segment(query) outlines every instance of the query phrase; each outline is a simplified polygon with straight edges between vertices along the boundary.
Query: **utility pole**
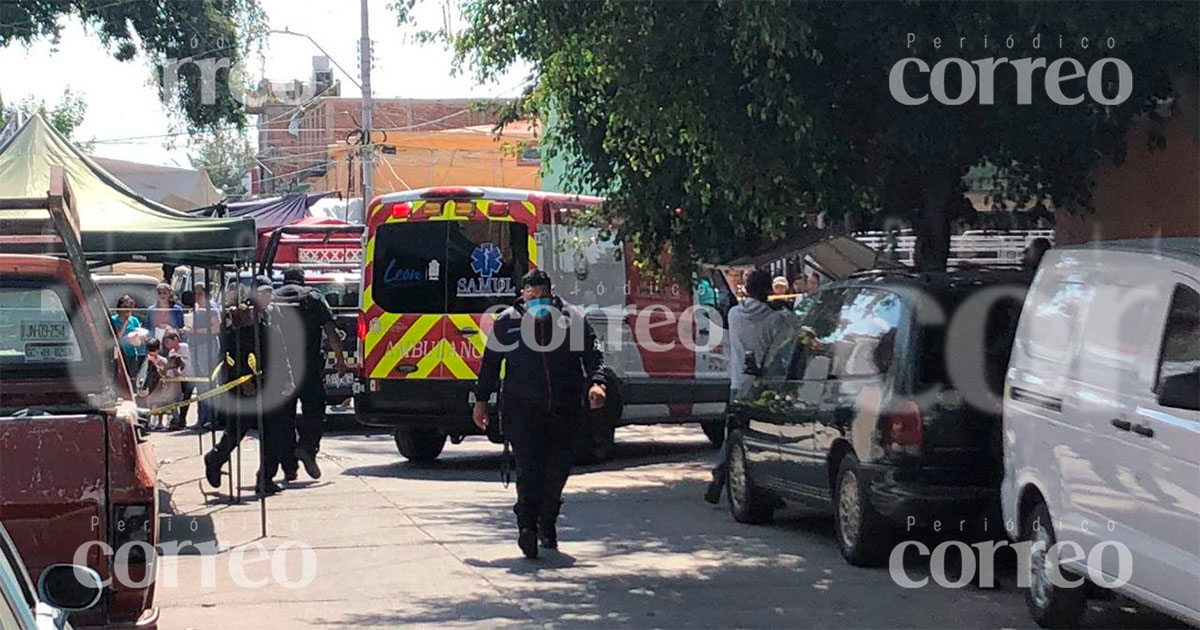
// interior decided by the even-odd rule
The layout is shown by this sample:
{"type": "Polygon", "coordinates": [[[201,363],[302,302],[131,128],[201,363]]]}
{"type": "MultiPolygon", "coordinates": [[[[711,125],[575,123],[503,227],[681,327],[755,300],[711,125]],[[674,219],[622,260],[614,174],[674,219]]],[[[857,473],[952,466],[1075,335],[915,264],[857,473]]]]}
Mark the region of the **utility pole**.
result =
{"type": "Polygon", "coordinates": [[[360,163],[362,167],[363,214],[364,222],[370,211],[368,205],[372,200],[374,184],[374,166],[372,136],[373,101],[370,74],[372,61],[371,54],[371,43],[369,31],[369,21],[368,0],[361,0],[361,22],[360,63],[362,102],[362,131],[360,163]]]}

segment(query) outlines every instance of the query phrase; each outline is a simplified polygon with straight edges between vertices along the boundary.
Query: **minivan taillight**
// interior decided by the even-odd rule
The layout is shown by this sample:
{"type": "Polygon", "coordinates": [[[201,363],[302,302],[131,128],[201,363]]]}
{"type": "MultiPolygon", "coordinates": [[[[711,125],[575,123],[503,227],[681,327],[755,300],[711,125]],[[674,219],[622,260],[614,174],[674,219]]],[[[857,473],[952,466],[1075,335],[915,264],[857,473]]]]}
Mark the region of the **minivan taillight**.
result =
{"type": "Polygon", "coordinates": [[[884,449],[891,453],[895,453],[915,455],[920,454],[923,438],[922,425],[923,421],[920,408],[914,401],[904,401],[895,405],[893,409],[883,417],[883,432],[882,441],[884,449]]]}

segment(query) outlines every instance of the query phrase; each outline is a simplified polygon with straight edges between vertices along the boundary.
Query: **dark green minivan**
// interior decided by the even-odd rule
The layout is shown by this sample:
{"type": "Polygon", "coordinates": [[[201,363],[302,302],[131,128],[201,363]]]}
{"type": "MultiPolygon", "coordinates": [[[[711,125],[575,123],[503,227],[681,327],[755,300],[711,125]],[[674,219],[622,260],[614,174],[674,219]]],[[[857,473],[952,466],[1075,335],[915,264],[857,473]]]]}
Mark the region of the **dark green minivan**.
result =
{"type": "Polygon", "coordinates": [[[887,561],[893,530],[920,528],[980,528],[984,518],[998,511],[998,489],[1002,473],[1000,419],[1001,391],[1014,332],[1031,275],[1015,270],[978,268],[938,273],[919,273],[905,270],[867,271],[826,286],[798,303],[763,357],[744,357],[749,378],[731,402],[728,491],[731,514],[741,522],[762,522],[785,503],[832,512],[841,553],[853,565],[875,565],[887,561]]]}

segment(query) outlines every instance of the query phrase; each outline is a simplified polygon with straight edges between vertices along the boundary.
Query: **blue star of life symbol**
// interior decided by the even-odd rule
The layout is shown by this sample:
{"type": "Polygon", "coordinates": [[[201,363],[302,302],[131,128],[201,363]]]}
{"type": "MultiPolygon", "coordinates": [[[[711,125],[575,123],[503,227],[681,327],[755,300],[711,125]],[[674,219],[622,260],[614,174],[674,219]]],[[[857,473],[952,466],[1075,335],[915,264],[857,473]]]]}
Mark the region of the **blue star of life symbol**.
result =
{"type": "Polygon", "coordinates": [[[473,271],[483,278],[489,278],[501,269],[502,263],[502,253],[500,249],[490,242],[485,242],[476,247],[471,256],[471,267],[473,271]]]}

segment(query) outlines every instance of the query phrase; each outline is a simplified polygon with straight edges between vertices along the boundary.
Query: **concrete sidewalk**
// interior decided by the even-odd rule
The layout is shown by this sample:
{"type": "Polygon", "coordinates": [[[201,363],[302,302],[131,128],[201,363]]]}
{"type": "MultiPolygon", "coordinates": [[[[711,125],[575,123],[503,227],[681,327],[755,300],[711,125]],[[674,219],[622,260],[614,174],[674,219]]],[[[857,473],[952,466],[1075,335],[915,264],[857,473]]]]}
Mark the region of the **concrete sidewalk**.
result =
{"type": "MultiPolygon", "coordinates": [[[[201,485],[203,472],[195,433],[154,435],[163,464],[163,543],[170,551],[183,541],[191,544],[163,560],[158,597],[163,629],[472,627],[595,628],[864,628],[1032,627],[1019,593],[1012,589],[899,588],[884,569],[865,570],[847,566],[838,552],[828,519],[786,514],[773,525],[759,527],[736,524],[725,509],[700,500],[714,453],[697,426],[658,426],[621,428],[613,461],[576,470],[568,485],[558,551],[530,563],[516,549],[512,507],[516,489],[499,484],[499,447],[479,438],[448,446],[437,464],[422,467],[403,462],[388,435],[327,434],[319,460],[325,474],[319,482],[304,482],[267,501],[268,536],[260,539],[258,502],[230,505],[201,485]]],[[[1162,621],[1118,612],[1109,611],[1085,624],[1124,627],[1161,625],[1162,621]]],[[[257,458],[256,441],[248,438],[243,444],[243,495],[249,497],[257,458]]]]}

